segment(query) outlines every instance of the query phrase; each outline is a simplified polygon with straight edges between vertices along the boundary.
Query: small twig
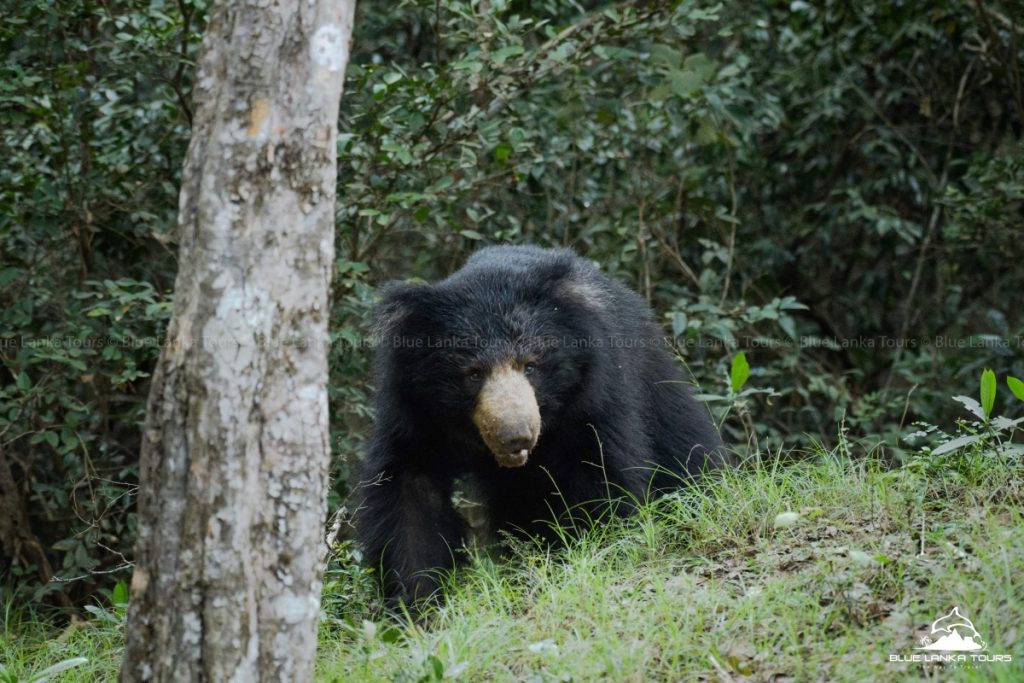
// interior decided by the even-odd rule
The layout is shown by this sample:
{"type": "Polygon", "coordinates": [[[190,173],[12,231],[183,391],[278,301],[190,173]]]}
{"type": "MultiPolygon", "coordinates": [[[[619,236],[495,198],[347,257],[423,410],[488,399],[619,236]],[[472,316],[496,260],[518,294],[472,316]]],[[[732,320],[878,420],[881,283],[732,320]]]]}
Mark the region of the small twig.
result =
{"type": "Polygon", "coordinates": [[[336,542],[345,518],[347,515],[347,508],[343,505],[333,514],[324,545],[321,550],[320,563],[322,569],[321,573],[325,572],[329,561],[331,550],[336,542]]]}
{"type": "Polygon", "coordinates": [[[94,570],[82,575],[68,578],[53,576],[49,579],[51,583],[69,583],[85,579],[91,578],[95,576],[115,573],[126,569],[130,569],[135,566],[131,563],[125,563],[108,570],[94,570]]]}
{"type": "Polygon", "coordinates": [[[596,428],[592,423],[587,423],[593,432],[598,446],[600,458],[600,466],[604,480],[606,491],[607,500],[612,500],[612,496],[610,490],[610,484],[605,466],[605,462],[603,444],[596,428]]]}
{"type": "Polygon", "coordinates": [[[727,299],[730,286],[730,282],[734,259],[737,227],[737,213],[738,207],[737,196],[735,186],[735,163],[733,155],[729,154],[729,186],[731,201],[730,215],[731,219],[731,228],[728,246],[728,255],[723,287],[720,302],[720,306],[724,306],[727,299]]]}
{"type": "Polygon", "coordinates": [[[682,274],[695,284],[699,286],[699,278],[696,274],[683,259],[681,255],[667,242],[660,232],[652,226],[651,233],[656,239],[663,250],[673,261],[682,274]]]}
{"type": "Polygon", "coordinates": [[[174,75],[171,80],[171,84],[190,128],[192,128],[193,116],[188,96],[182,91],[181,86],[188,58],[189,36],[191,25],[192,12],[187,5],[184,0],[178,0],[178,7],[182,17],[182,34],[180,44],[180,54],[178,64],[174,75]]]}
{"type": "Polygon", "coordinates": [[[970,3],[977,9],[982,10],[994,18],[1006,28],[1017,33],[1024,35],[1024,26],[1018,25],[1011,19],[997,10],[976,1],[970,3]]]}
{"type": "Polygon", "coordinates": [[[922,169],[928,176],[933,187],[940,185],[926,158],[918,146],[906,137],[898,126],[888,118],[879,106],[876,100],[856,84],[852,84],[851,89],[858,94],[861,98],[873,111],[885,125],[890,132],[908,147],[921,165],[922,169]]]}
{"type": "Polygon", "coordinates": [[[899,429],[903,428],[908,411],[909,411],[910,399],[913,393],[919,385],[915,383],[911,388],[906,395],[905,404],[901,417],[899,425],[899,429]]]}
{"type": "Polygon", "coordinates": [[[961,102],[963,98],[969,74],[977,58],[975,56],[968,64],[960,80],[953,110],[953,125],[954,131],[959,130],[959,115],[961,102]]]}
{"type": "MultiPolygon", "coordinates": [[[[902,357],[904,346],[903,341],[909,333],[911,310],[923,272],[927,254],[935,235],[939,220],[942,213],[942,205],[938,202],[945,190],[948,180],[948,174],[953,152],[955,138],[951,138],[947,149],[941,175],[935,182],[933,186],[935,195],[932,211],[924,238],[921,244],[910,287],[905,298],[901,313],[901,324],[897,340],[898,346],[885,383],[882,391],[883,395],[887,394],[895,375],[897,365],[902,357]]],[[[935,177],[933,172],[925,167],[928,171],[929,176],[935,177]]]]}

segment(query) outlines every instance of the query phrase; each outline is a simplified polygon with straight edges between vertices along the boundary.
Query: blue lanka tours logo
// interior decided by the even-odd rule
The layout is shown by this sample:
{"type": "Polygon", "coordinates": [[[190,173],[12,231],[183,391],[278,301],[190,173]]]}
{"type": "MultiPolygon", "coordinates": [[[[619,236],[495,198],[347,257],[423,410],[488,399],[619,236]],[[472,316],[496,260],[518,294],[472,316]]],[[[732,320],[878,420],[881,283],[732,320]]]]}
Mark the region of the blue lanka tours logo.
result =
{"type": "Polygon", "coordinates": [[[889,654],[889,662],[909,662],[929,664],[945,664],[1008,663],[1012,661],[1012,654],[990,654],[986,642],[975,628],[973,622],[959,611],[959,607],[955,606],[951,611],[933,622],[929,634],[921,639],[921,647],[917,647],[914,654],[889,654]]]}

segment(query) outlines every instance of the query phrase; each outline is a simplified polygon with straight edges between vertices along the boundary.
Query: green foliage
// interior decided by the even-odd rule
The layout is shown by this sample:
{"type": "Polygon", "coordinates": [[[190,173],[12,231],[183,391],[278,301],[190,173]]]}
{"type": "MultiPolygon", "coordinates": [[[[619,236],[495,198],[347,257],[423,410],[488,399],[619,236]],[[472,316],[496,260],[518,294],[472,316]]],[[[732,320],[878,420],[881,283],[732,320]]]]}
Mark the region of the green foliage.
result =
{"type": "MultiPolygon", "coordinates": [[[[39,285],[25,283],[29,293],[2,315],[3,336],[19,342],[4,350],[4,363],[14,381],[0,387],[0,433],[5,434],[3,447],[17,454],[15,462],[32,462],[33,488],[25,496],[32,501],[29,516],[48,520],[39,528],[43,539],[56,554],[55,573],[62,577],[80,577],[95,569],[112,570],[124,561],[96,552],[104,546],[127,553],[133,529],[131,489],[137,476],[138,431],[143,418],[145,381],[156,358],[170,311],[170,300],[156,292],[150,284],[126,278],[115,280],[86,280],[66,291],[58,309],[52,280],[44,277],[39,285]]],[[[34,598],[63,587],[53,583],[37,587],[34,598]]],[[[11,567],[17,576],[33,576],[31,568],[11,567]]]]}
{"type": "Polygon", "coordinates": [[[83,657],[79,657],[61,661],[27,677],[29,678],[20,678],[10,671],[2,664],[0,664],[0,680],[4,683],[43,683],[59,673],[69,670],[87,663],[88,659],[83,657]]]}
{"type": "Polygon", "coordinates": [[[129,599],[129,593],[127,584],[123,581],[119,581],[114,587],[111,594],[111,603],[116,607],[122,607],[127,606],[129,599]]]}
{"type": "Polygon", "coordinates": [[[174,264],[169,242],[177,206],[177,185],[188,135],[188,115],[180,105],[187,97],[196,40],[193,3],[123,2],[115,9],[91,2],[80,4],[29,2],[7,6],[0,38],[4,59],[0,65],[0,152],[5,160],[0,170],[0,427],[1,466],[10,469],[30,525],[23,531],[46,551],[49,567],[25,563],[27,557],[0,559],[0,575],[31,587],[20,594],[31,601],[86,602],[105,582],[124,575],[134,534],[133,501],[139,436],[150,371],[159,352],[170,311],[174,264]],[[47,582],[50,574],[73,582],[47,582]]]}
{"type": "MultiPolygon", "coordinates": [[[[866,650],[910,654],[918,643],[915,625],[927,625],[957,600],[988,640],[990,653],[1017,653],[1023,644],[1024,604],[1017,598],[1024,569],[1024,521],[1020,487],[1021,463],[1003,463],[983,453],[965,454],[961,477],[935,476],[912,467],[892,468],[866,452],[847,458],[837,450],[782,454],[791,465],[763,454],[707,483],[641,507],[634,516],[602,525],[558,553],[529,543],[513,544],[500,563],[478,555],[446,584],[446,602],[421,623],[387,614],[365,600],[358,561],[341,548],[325,587],[316,676],[317,681],[528,680],[684,680],[717,664],[733,677],[787,676],[796,680],[901,680],[916,675],[913,665],[865,655],[866,650]]],[[[114,680],[120,659],[123,625],[93,618],[57,636],[43,624],[15,619],[9,610],[3,627],[21,637],[0,639],[0,659],[16,681],[71,657],[88,656],[88,661],[60,680],[114,680]]],[[[967,680],[1019,680],[1022,666],[1014,663],[979,663],[967,680]]]]}
{"type": "Polygon", "coordinates": [[[991,414],[995,401],[997,383],[994,372],[990,369],[985,369],[981,376],[980,385],[980,393],[981,403],[984,419],[988,419],[991,414]]]}
{"type": "Polygon", "coordinates": [[[907,435],[906,439],[911,442],[926,442],[910,460],[911,469],[945,477],[963,477],[966,464],[975,463],[984,458],[996,458],[1016,467],[1024,463],[1024,445],[1014,442],[1024,423],[1024,417],[1013,419],[1002,415],[992,416],[992,408],[995,402],[996,386],[995,374],[988,368],[981,373],[980,392],[981,402],[969,397],[960,395],[952,397],[971,413],[976,419],[969,421],[958,419],[956,423],[956,433],[952,436],[937,427],[926,423],[918,423],[919,430],[907,435]]]}
{"type": "Polygon", "coordinates": [[[1014,377],[1007,377],[1007,384],[1013,394],[1019,399],[1024,401],[1024,382],[1014,377]]]}
{"type": "Polygon", "coordinates": [[[383,607],[379,598],[377,583],[373,574],[373,569],[366,567],[361,553],[352,540],[345,540],[336,543],[332,549],[324,579],[323,597],[321,603],[323,614],[322,620],[325,629],[335,629],[350,630],[358,628],[366,616],[383,613],[383,607]]]}
{"type": "Polygon", "coordinates": [[[376,280],[397,274],[430,277],[448,272],[481,242],[516,241],[573,245],[640,290],[665,314],[687,363],[712,392],[732,351],[757,346],[761,373],[778,391],[767,436],[776,444],[788,433],[825,434],[840,416],[861,435],[891,432],[895,414],[945,419],[944,378],[960,382],[981,363],[1004,372],[1018,366],[1021,324],[999,292],[1019,277],[995,266],[995,251],[1020,257],[1021,179],[1015,123],[1024,109],[1014,92],[1021,49],[997,17],[1008,15],[998,4],[971,6],[950,2],[921,6],[761,3],[738,5],[687,3],[654,9],[604,4],[585,15],[544,3],[492,3],[487,13],[468,3],[418,3],[390,12],[366,13],[356,44],[361,50],[343,106],[342,176],[351,179],[341,227],[346,259],[370,262],[376,280]],[[990,58],[972,58],[961,46],[984,38],[990,58]],[[772,295],[783,292],[799,309],[771,310],[772,295]],[[755,316],[765,306],[778,317],[770,331],[755,316]],[[966,134],[982,146],[969,151],[958,143],[966,134]],[[919,65],[908,79],[904,64],[919,65]]]}
{"type": "Polygon", "coordinates": [[[731,388],[734,393],[738,393],[745,384],[749,376],[750,367],[744,352],[739,352],[734,357],[732,361],[730,374],[731,384],[731,388]]]}
{"type": "MultiPolygon", "coordinates": [[[[330,507],[340,507],[369,422],[370,309],[378,287],[388,279],[443,277],[481,245],[508,241],[573,246],[648,299],[731,443],[777,448],[796,439],[881,441],[889,460],[919,460],[921,452],[898,439],[909,423],[951,424],[950,393],[972,392],[981,369],[990,368],[1018,399],[1024,396],[1024,321],[1013,297],[1024,285],[1024,241],[1022,49],[1012,2],[910,2],[556,2],[552,0],[408,0],[397,5],[361,3],[340,120],[337,231],[329,360],[334,490],[330,507]]],[[[121,579],[134,532],[133,501],[139,433],[148,381],[170,313],[178,179],[189,133],[191,79],[206,2],[51,3],[32,0],[5,11],[0,86],[0,251],[0,444],[53,574],[74,581],[53,583],[24,557],[0,560],[0,571],[25,599],[92,605],[121,579]]],[[[993,383],[980,398],[979,439],[1021,413],[1019,402],[999,403],[993,383]]]]}
{"type": "MultiPolygon", "coordinates": [[[[837,451],[787,455],[803,462],[790,466],[759,457],[709,483],[706,489],[667,497],[623,522],[603,525],[559,553],[522,543],[497,565],[481,557],[455,575],[447,588],[445,605],[430,615],[428,626],[372,617],[348,630],[321,631],[319,675],[322,680],[435,680],[435,659],[450,678],[472,680],[685,680],[718,665],[731,677],[788,676],[796,680],[884,680],[914,677],[915,668],[862,654],[871,649],[902,654],[919,645],[913,624],[927,624],[949,609],[948,596],[966,595],[971,617],[991,639],[992,652],[1016,652],[1024,609],[1014,597],[1024,565],[1018,464],[1008,468],[988,457],[966,457],[967,476],[923,501],[918,492],[944,483],[940,476],[930,480],[910,468],[891,469],[864,452],[849,460],[837,451]]],[[[1013,681],[1022,667],[1016,662],[977,671],[978,681],[994,675],[1013,681]]]]}

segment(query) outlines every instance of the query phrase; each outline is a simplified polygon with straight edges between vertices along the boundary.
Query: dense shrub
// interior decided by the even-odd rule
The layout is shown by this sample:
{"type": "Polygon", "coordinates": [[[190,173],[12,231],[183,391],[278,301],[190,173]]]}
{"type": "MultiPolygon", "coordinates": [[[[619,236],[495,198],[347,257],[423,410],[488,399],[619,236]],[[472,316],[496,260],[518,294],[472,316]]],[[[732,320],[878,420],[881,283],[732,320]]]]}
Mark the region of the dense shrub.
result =
{"type": "MultiPolygon", "coordinates": [[[[739,443],[753,425],[759,445],[833,439],[841,421],[850,436],[885,443],[887,457],[902,457],[897,435],[916,418],[948,424],[948,395],[970,387],[983,365],[1021,377],[1023,322],[1014,298],[1024,284],[1021,232],[1024,222],[1022,30],[1007,2],[601,2],[416,0],[394,6],[362,3],[341,118],[338,225],[331,358],[332,421],[337,506],[369,420],[366,319],[376,286],[391,278],[443,276],[480,244],[508,241],[571,245],[641,291],[654,305],[707,395],[726,394],[729,358],[745,349],[757,390],[723,424],[727,437],[739,443]]],[[[188,135],[190,82],[206,2],[22,3],[8,12],[0,36],[5,56],[1,69],[0,266],[0,484],[6,472],[25,516],[15,536],[39,541],[50,569],[19,547],[0,567],[18,596],[79,604],[119,577],[132,542],[135,460],[147,380],[167,318],[174,272],[176,187],[188,135]],[[47,585],[50,573],[80,580],[47,585]]]]}

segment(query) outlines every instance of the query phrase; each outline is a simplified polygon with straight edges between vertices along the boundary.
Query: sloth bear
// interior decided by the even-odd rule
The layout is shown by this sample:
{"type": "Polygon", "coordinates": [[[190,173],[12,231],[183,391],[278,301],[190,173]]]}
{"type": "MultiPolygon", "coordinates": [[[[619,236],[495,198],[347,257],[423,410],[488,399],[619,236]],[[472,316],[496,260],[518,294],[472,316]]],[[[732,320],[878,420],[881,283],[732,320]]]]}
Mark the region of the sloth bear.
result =
{"type": "Polygon", "coordinates": [[[438,570],[452,567],[470,528],[452,504],[454,483],[468,478],[483,502],[488,527],[550,536],[553,521],[575,513],[591,521],[610,509],[621,515],[653,494],[677,488],[704,470],[723,465],[727,456],[707,410],[690,396],[678,364],[643,299],[567,249],[551,250],[525,246],[498,246],[478,250],[459,271],[434,285],[390,284],[377,311],[376,419],[361,473],[361,504],[356,517],[357,535],[369,561],[380,567],[385,592],[393,599],[412,604],[431,595],[438,587],[438,570]]]}

